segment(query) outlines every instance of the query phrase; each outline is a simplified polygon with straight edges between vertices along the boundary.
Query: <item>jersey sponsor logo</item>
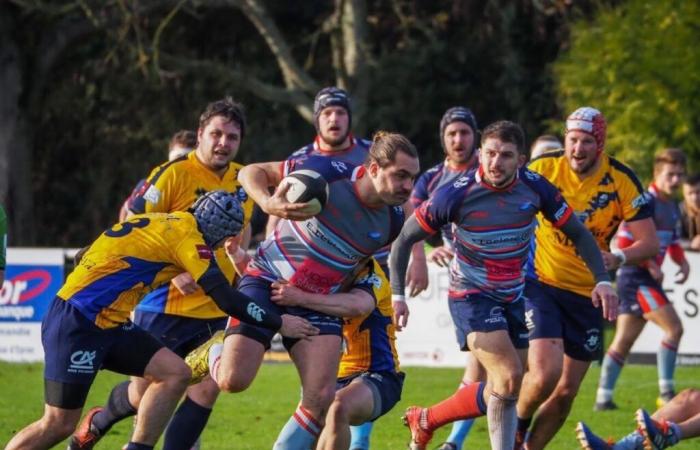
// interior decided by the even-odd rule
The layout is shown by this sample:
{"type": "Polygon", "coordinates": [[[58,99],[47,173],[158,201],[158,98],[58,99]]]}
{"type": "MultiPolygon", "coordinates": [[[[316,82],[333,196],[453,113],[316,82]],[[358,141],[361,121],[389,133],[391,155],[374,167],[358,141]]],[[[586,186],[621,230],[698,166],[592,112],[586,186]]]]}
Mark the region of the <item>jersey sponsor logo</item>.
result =
{"type": "Polygon", "coordinates": [[[70,359],[70,364],[67,372],[78,373],[95,373],[94,361],[96,357],[96,351],[90,351],[80,350],[71,354],[70,359]]]}
{"type": "Polygon", "coordinates": [[[359,255],[350,253],[345,249],[340,246],[333,240],[324,234],[314,221],[306,221],[305,226],[312,236],[327,244],[340,254],[342,256],[348,259],[355,261],[359,260],[362,257],[359,255]]]}
{"type": "Polygon", "coordinates": [[[469,182],[469,177],[467,176],[463,176],[459,178],[453,183],[453,187],[456,188],[460,188],[466,186],[469,182]]]}
{"type": "Polygon", "coordinates": [[[518,279],[522,276],[522,260],[519,258],[508,258],[510,259],[496,260],[492,260],[488,259],[484,260],[484,264],[487,274],[487,279],[490,281],[510,281],[518,279]]]}
{"type": "Polygon", "coordinates": [[[337,171],[340,173],[345,173],[348,169],[348,167],[344,162],[335,160],[331,162],[332,167],[337,171]]]}
{"type": "Polygon", "coordinates": [[[143,194],[143,198],[147,201],[153,204],[157,203],[160,199],[161,193],[159,189],[152,185],[145,184],[142,190],[145,189],[145,191],[143,194]]]}
{"type": "Polygon", "coordinates": [[[207,245],[198,244],[197,246],[196,244],[196,250],[198,255],[200,259],[211,260],[213,256],[212,251],[207,245]]]}
{"type": "Polygon", "coordinates": [[[382,284],[381,278],[378,275],[374,274],[366,274],[357,280],[358,285],[359,284],[366,284],[371,285],[376,289],[377,289],[381,288],[382,284]]]}
{"type": "Polygon", "coordinates": [[[256,304],[252,302],[250,302],[247,306],[247,311],[248,315],[258,322],[262,322],[265,312],[261,307],[256,304]]]}
{"type": "Polygon", "coordinates": [[[524,173],[527,179],[528,178],[530,180],[535,181],[541,178],[541,177],[542,176],[537,173],[529,170],[525,170],[524,173]]]}
{"type": "Polygon", "coordinates": [[[632,202],[632,207],[635,208],[639,208],[647,204],[651,201],[651,194],[645,192],[636,197],[632,202]]]}

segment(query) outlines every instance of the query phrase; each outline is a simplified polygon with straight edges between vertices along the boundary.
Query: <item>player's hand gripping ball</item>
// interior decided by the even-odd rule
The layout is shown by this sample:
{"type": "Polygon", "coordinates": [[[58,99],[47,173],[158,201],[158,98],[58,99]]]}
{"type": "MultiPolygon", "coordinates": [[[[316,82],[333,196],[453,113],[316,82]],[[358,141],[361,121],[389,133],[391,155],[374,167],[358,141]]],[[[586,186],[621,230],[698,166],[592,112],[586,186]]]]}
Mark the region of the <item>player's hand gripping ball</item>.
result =
{"type": "Polygon", "coordinates": [[[329,196],[329,189],[328,184],[321,174],[312,170],[303,169],[291,173],[281,181],[287,184],[290,186],[286,192],[286,200],[291,203],[308,203],[308,209],[304,211],[314,216],[321,212],[325,206],[329,196]]]}

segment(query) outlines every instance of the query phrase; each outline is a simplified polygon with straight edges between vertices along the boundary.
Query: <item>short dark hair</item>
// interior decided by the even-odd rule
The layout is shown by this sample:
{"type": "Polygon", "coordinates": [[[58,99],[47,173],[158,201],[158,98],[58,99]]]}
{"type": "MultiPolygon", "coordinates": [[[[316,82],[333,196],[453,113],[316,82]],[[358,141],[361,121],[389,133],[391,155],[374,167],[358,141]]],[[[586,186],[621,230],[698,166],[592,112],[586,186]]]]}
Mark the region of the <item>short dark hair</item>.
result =
{"type": "Polygon", "coordinates": [[[504,120],[493,123],[489,125],[482,131],[481,140],[482,147],[488,137],[497,138],[503,142],[515,144],[517,149],[520,154],[528,155],[529,151],[525,146],[525,138],[523,130],[517,123],[511,121],[504,120]]]}
{"type": "Polygon", "coordinates": [[[380,167],[384,168],[392,164],[395,160],[398,152],[402,152],[414,158],[418,158],[418,153],[415,147],[408,138],[398,133],[394,133],[385,131],[378,131],[373,135],[373,140],[364,165],[368,165],[372,162],[376,162],[380,167]]]}
{"type": "Polygon", "coordinates": [[[687,176],[683,183],[689,186],[695,186],[699,184],[700,184],[700,173],[696,173],[688,176],[687,176]]]}
{"type": "Polygon", "coordinates": [[[666,148],[656,153],[654,160],[653,172],[655,176],[660,172],[665,164],[676,165],[680,165],[685,169],[687,165],[687,158],[685,154],[681,149],[675,148],[666,148]]]}
{"type": "Polygon", "coordinates": [[[241,139],[245,136],[246,121],[245,114],[243,105],[235,101],[232,97],[228,96],[223,99],[212,102],[208,104],[204,111],[200,116],[199,121],[199,128],[202,129],[206,127],[213,117],[220,116],[224,117],[230,121],[236,122],[239,126],[241,133],[241,139]]]}
{"type": "Polygon", "coordinates": [[[197,135],[194,131],[190,130],[180,130],[173,135],[170,140],[168,148],[169,150],[178,145],[185,148],[194,149],[197,145],[197,135]]]}

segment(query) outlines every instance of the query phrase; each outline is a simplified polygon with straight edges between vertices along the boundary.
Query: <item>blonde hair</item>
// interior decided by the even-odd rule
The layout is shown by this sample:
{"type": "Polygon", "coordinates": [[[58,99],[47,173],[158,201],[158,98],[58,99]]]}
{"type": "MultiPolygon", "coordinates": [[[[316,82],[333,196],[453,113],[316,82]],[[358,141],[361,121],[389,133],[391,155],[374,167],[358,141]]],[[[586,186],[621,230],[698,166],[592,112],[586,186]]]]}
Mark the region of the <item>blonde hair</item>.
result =
{"type": "Polygon", "coordinates": [[[397,153],[402,152],[414,158],[418,158],[418,154],[414,145],[403,135],[396,133],[380,130],[374,134],[369,152],[364,165],[368,165],[373,162],[377,163],[382,168],[389,166],[395,161],[397,153]]]}

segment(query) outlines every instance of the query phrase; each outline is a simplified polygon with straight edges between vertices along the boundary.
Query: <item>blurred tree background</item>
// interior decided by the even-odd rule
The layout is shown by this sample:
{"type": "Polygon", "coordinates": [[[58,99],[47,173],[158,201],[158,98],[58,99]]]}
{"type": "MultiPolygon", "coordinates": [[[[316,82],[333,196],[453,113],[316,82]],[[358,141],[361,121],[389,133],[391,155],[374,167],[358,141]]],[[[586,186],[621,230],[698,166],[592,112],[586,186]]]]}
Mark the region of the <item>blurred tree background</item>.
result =
{"type": "Polygon", "coordinates": [[[11,245],[82,246],[117,219],[118,207],[136,182],[164,159],[168,139],[176,129],[196,129],[198,115],[208,102],[230,94],[245,104],[250,125],[237,160],[244,163],[280,159],[312,140],[311,107],[314,93],[325,85],[338,85],[351,91],[355,135],[368,136],[377,129],[397,130],[407,135],[420,149],[424,169],[441,159],[437,122],[446,108],[460,104],[472,107],[481,126],[498,119],[511,119],[523,124],[529,141],[545,131],[560,134],[565,113],[584,103],[599,107],[610,120],[610,150],[646,175],[652,151],[666,145],[681,146],[696,158],[698,150],[697,76],[698,6],[691,2],[596,0],[341,0],[286,2],[269,0],[11,0],[0,3],[0,199],[10,214],[11,245]]]}

